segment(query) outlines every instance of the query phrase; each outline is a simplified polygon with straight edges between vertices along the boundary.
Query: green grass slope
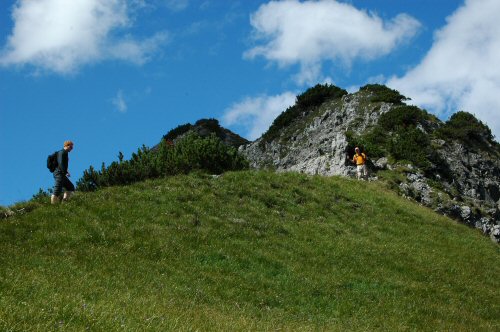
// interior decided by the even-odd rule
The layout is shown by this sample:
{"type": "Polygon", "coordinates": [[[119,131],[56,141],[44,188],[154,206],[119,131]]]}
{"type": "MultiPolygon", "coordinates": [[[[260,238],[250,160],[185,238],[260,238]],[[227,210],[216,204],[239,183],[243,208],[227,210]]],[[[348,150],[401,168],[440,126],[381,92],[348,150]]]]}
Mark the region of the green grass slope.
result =
{"type": "Polygon", "coordinates": [[[29,213],[0,221],[0,331],[92,330],[97,331],[169,331],[271,330],[386,331],[422,330],[427,331],[496,331],[500,330],[499,247],[475,231],[403,199],[373,183],[345,179],[249,171],[229,173],[217,178],[198,174],[168,178],[78,195],[68,204],[41,207],[29,213]]]}

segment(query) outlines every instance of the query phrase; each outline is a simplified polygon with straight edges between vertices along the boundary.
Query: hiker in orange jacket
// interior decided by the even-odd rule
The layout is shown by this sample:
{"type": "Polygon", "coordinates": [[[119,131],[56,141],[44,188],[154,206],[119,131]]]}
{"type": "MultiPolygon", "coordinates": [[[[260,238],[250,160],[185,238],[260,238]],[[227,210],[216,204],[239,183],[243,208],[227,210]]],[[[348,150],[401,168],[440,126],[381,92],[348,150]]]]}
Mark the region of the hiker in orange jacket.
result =
{"type": "Polygon", "coordinates": [[[365,153],[360,152],[360,151],[359,147],[355,147],[355,153],[352,160],[352,163],[356,164],[357,168],[357,178],[358,180],[362,179],[366,179],[368,177],[368,173],[367,171],[366,162],[367,158],[365,153]]]}

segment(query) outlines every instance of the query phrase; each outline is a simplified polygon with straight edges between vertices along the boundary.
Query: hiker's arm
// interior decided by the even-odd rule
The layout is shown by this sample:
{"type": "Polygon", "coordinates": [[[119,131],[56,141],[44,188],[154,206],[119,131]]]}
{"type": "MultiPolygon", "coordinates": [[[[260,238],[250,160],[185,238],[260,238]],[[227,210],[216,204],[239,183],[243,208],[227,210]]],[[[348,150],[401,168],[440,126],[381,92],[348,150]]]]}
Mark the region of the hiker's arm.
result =
{"type": "Polygon", "coordinates": [[[66,153],[62,153],[61,172],[62,170],[63,174],[67,174],[68,172],[68,154],[66,153]]]}

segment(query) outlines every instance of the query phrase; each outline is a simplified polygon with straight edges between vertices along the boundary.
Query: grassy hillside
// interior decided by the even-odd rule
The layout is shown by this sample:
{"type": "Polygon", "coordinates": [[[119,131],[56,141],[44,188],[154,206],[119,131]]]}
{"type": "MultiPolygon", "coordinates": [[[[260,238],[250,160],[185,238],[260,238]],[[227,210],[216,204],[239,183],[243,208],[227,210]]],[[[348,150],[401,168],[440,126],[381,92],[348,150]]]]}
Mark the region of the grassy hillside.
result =
{"type": "Polygon", "coordinates": [[[29,213],[0,221],[0,331],[93,330],[101,331],[116,330],[136,331],[153,330],[339,330],[400,330],[498,331],[500,327],[500,291],[498,287],[500,248],[479,233],[401,198],[375,184],[340,178],[313,177],[297,174],[278,174],[262,172],[236,172],[217,177],[196,174],[151,181],[78,195],[69,204],[41,207],[29,213]]]}

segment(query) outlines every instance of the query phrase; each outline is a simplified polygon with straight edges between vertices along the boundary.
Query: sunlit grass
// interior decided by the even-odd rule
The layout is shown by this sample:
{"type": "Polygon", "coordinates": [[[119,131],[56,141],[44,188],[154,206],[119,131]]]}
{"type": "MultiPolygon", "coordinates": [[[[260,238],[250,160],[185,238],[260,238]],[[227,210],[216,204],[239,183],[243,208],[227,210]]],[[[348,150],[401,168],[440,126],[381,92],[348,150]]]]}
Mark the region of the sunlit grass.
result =
{"type": "Polygon", "coordinates": [[[0,221],[0,330],[158,330],[340,330],[496,330],[500,329],[499,247],[479,233],[399,197],[375,184],[339,178],[312,177],[298,174],[278,174],[262,172],[236,172],[217,177],[197,174],[152,181],[75,196],[72,202],[58,206],[42,206],[31,212],[0,221]]]}

